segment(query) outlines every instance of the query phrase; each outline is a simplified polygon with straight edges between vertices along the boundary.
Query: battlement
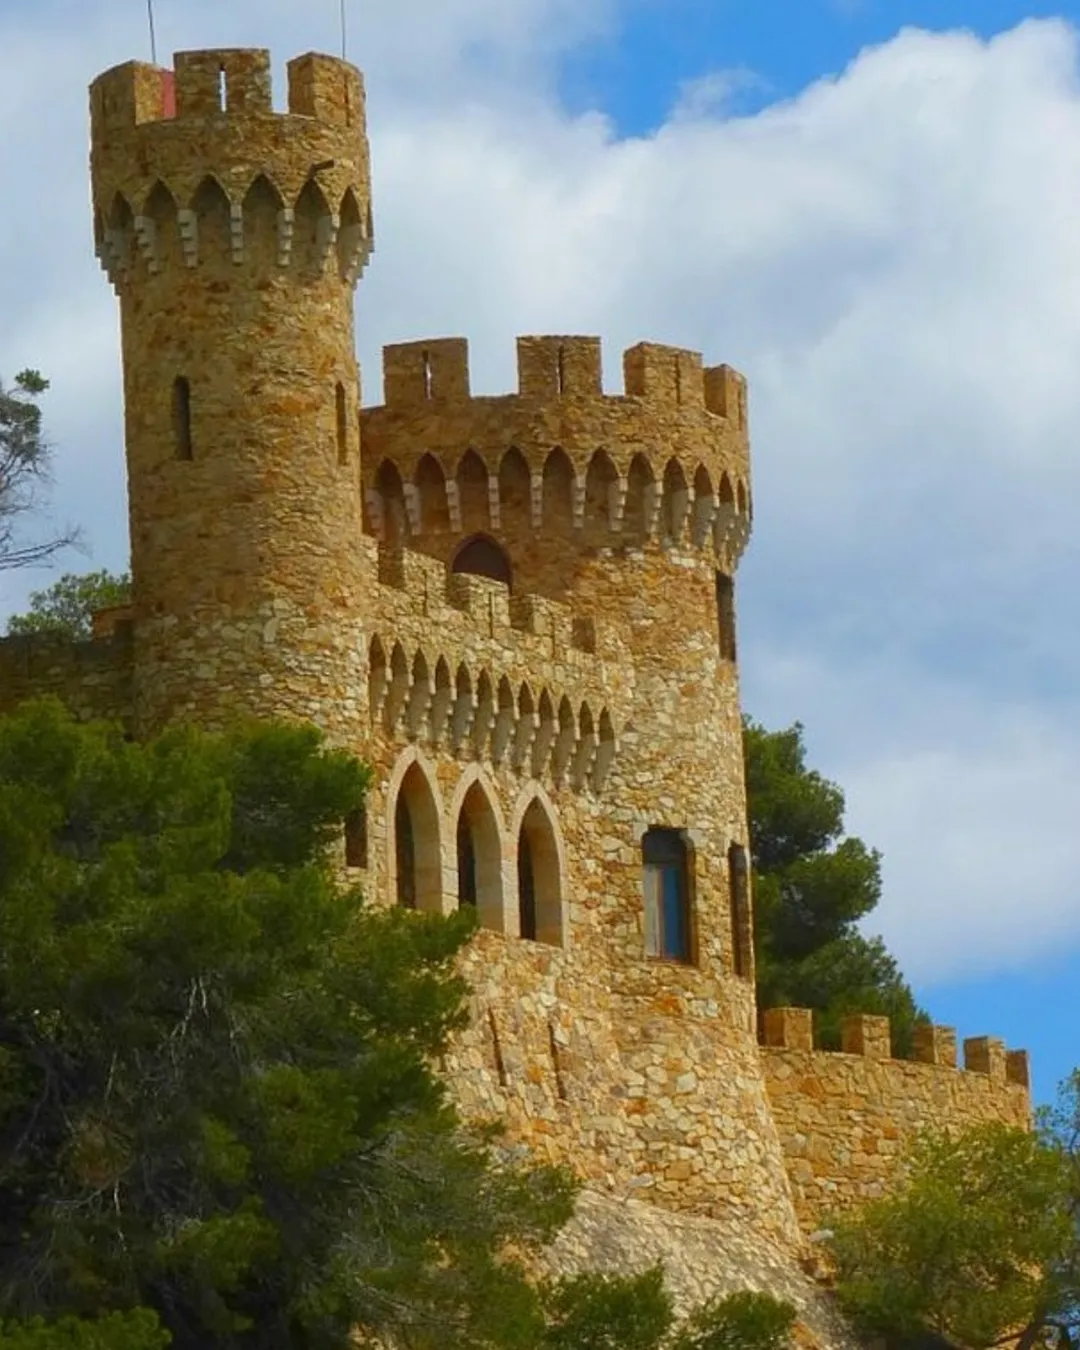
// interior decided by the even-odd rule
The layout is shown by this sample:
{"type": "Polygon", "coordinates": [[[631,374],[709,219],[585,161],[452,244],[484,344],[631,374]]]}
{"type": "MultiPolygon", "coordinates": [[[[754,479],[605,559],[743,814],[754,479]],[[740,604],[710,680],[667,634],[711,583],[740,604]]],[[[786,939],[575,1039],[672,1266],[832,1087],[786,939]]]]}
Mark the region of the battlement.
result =
{"type": "MultiPolygon", "coordinates": [[[[631,398],[672,409],[698,409],[724,419],[735,429],[746,430],[746,379],[727,364],[705,368],[700,352],[642,341],[624,352],[622,357],[624,394],[605,396],[602,386],[602,350],[600,338],[590,336],[522,336],[517,339],[518,398],[534,400],[631,398]]],[[[420,340],[383,347],[384,406],[398,411],[437,402],[471,398],[468,339],[456,337],[420,340]]]]}
{"type": "Polygon", "coordinates": [[[989,1121],[1028,1129],[1031,1119],[1027,1052],[1007,1051],[1000,1040],[988,1036],[963,1041],[963,1069],[956,1067],[956,1033],[951,1027],[923,1026],[916,1030],[913,1060],[892,1059],[889,1018],[865,1015],[850,1016],[842,1024],[842,1051],[816,1051],[813,1047],[813,1013],[807,1009],[773,1008],[761,1013],[761,1060],[773,1117],[778,1129],[797,1210],[805,1232],[821,1226],[835,1212],[880,1196],[895,1184],[908,1145],[923,1131],[956,1132],[989,1121]]]}
{"type": "MultiPolygon", "coordinates": [[[[225,48],[175,52],[173,70],[137,61],[125,62],[101,74],[91,85],[91,119],[94,132],[120,132],[145,123],[168,120],[217,118],[240,119],[274,116],[269,50],[225,48]]],[[[307,53],[288,62],[288,106],[282,116],[313,118],[338,127],[363,127],[364,91],[362,72],[346,61],[318,53],[307,53]]]]}
{"type": "Polygon", "coordinates": [[[99,75],[90,90],[95,245],[113,285],[167,271],[170,262],[183,269],[214,262],[229,268],[256,258],[273,270],[299,264],[304,274],[320,273],[335,253],[342,279],[353,284],[374,248],[363,78],[356,66],[312,52],[288,62],[288,110],[278,113],[273,108],[269,52],[261,49],[217,49],[176,53],[172,70],[133,61],[99,75]]]}
{"type": "Polygon", "coordinates": [[[640,342],[623,354],[624,393],[603,393],[601,342],[596,337],[524,336],[517,339],[518,392],[480,397],[471,394],[468,345],[464,338],[443,338],[390,345],[383,352],[384,404],[361,412],[368,529],[389,543],[426,534],[499,531],[569,527],[596,536],[591,543],[641,545],[652,539],[714,550],[723,570],[733,569],[748,540],[751,516],[745,379],[727,365],[704,368],[699,352],[640,342]]]}
{"type": "MultiPolygon", "coordinates": [[[[1006,1050],[1004,1042],[993,1037],[966,1038],[963,1043],[964,1071],[986,1075],[991,1081],[1014,1084],[1027,1090],[1030,1085],[1028,1052],[1024,1050],[1006,1050]]],[[[761,1018],[763,1047],[813,1052],[813,1010],[797,1008],[773,1008],[762,1011],[761,1018]]],[[[841,1053],[876,1060],[892,1059],[890,1018],[883,1016],[858,1014],[846,1017],[841,1024],[841,1053]]],[[[954,1069],[957,1065],[957,1040],[955,1028],[922,1023],[915,1031],[912,1062],[937,1065],[954,1069]]]]}

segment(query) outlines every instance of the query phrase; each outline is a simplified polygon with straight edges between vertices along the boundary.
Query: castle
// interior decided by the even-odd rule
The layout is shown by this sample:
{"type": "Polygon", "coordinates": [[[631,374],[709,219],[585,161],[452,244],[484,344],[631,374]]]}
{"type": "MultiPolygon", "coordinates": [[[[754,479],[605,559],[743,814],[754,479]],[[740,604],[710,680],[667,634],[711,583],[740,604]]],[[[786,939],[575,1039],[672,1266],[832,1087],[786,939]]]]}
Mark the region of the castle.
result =
{"type": "Polygon", "coordinates": [[[372,901],[444,912],[474,904],[482,929],[464,957],[473,1017],[443,1066],[467,1115],[503,1119],[510,1142],[574,1167],[587,1184],[577,1259],[596,1262],[615,1251],[693,1268],[702,1289],[766,1281],[794,1297],[820,1339],[840,1339],[797,1265],[808,1237],[831,1209],[880,1192],[914,1128],[1029,1118],[1026,1056],[989,1037],[966,1041],[960,1070],[952,1031],[924,1027],[912,1061],[893,1061],[884,1018],[849,1018],[841,1055],[815,1052],[808,1011],[756,1008],[733,580],[752,522],[745,380],[727,365],[704,368],[698,353],[643,342],[623,354],[623,394],[603,392],[600,341],[589,337],[520,337],[516,394],[473,397],[464,339],[413,341],[384,349],[382,405],[362,406],[353,334],[353,290],[374,246],[363,78],[349,63],[313,53],[288,63],[288,111],[273,110],[268,53],[233,49],[177,53],[172,71],[133,61],[103,73],[91,86],[94,239],[121,310],[133,605],[99,617],[92,643],[26,638],[0,642],[0,707],[41,691],[57,692],[83,714],[121,718],[138,736],[180,717],[216,727],[237,713],[311,720],[375,767],[367,809],[344,825],[343,864],[372,901]]]}

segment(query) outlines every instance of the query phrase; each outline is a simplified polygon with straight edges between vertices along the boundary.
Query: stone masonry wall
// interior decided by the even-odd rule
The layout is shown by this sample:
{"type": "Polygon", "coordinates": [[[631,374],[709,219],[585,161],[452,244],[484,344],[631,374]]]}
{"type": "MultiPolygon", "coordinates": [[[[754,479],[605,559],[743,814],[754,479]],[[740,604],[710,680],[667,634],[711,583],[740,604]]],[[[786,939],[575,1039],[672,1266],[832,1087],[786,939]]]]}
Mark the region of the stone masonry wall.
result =
{"type": "Polygon", "coordinates": [[[130,623],[107,637],[76,643],[38,634],[0,639],[0,713],[10,712],[27,698],[51,694],[60,699],[81,719],[102,718],[130,725],[132,715],[133,647],[130,623]]]}
{"type": "Polygon", "coordinates": [[[773,1117],[778,1128],[798,1214],[805,1232],[819,1228],[829,1213],[883,1195],[896,1177],[905,1147],[919,1130],[957,1131],[978,1123],[997,1122],[1028,1129],[1031,1122],[1027,1052],[1006,1051],[1001,1041],[987,1036],[964,1041],[964,1069],[956,1068],[956,1036],[952,1028],[924,1026],[916,1031],[915,1061],[891,1060],[889,1018],[865,1016],[848,1018],[843,1029],[843,1054],[813,1051],[811,1011],[773,1008],[763,1015],[762,1065],[773,1117]]]}
{"type": "Polygon", "coordinates": [[[146,731],[177,715],[211,724],[238,713],[310,718],[341,741],[354,725],[349,689],[360,682],[360,614],[367,580],[360,566],[359,383],[353,336],[353,286],[371,248],[370,179],[362,78],[355,67],[330,57],[307,55],[289,62],[288,110],[273,110],[267,51],[228,49],[177,53],[172,71],[132,62],[102,74],[91,87],[91,171],[96,252],[120,300],[135,636],[137,723],[146,731]]]}

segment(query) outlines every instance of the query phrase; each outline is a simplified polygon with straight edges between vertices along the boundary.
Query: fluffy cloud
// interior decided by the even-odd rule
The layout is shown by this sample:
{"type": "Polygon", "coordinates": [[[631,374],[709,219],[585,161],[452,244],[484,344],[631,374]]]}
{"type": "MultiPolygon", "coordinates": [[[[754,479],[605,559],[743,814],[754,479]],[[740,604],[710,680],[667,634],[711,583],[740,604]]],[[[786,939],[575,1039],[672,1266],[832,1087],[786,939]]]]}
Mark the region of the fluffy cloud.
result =
{"type": "MultiPolygon", "coordinates": [[[[740,591],[746,704],[762,720],[805,720],[815,762],[847,788],[852,826],[885,850],[887,893],[877,919],[911,974],[922,982],[1004,967],[1080,939],[1078,800],[1080,645],[1075,629],[1078,384],[1080,360],[1080,109],[1074,32],[1060,22],[1031,22],[993,40],[909,31],[862,55],[840,76],[746,118],[724,113],[745,72],[694,72],[665,125],[646,138],[620,139],[602,115],[568,116],[554,94],[561,50],[602,33],[618,16],[604,0],[403,0],[389,11],[359,15],[352,48],[369,71],[379,249],[358,297],[358,321],[368,400],[377,399],[379,344],[427,333],[469,333],[477,390],[510,388],[516,331],[603,332],[610,386],[618,386],[618,350],[641,337],[680,342],[742,367],[752,380],[757,528],[740,591]]],[[[64,29],[48,4],[0,20],[0,181],[14,188],[0,237],[4,303],[0,372],[33,362],[54,378],[49,421],[59,446],[57,515],[85,520],[98,563],[124,561],[119,388],[114,303],[90,256],[85,180],[85,85],[97,70],[146,48],[129,6],[111,0],[64,29]]],[[[336,8],[200,0],[158,32],[162,48],[256,41],[283,57],[314,45],[336,46],[336,8]]],[[[6,578],[0,604],[17,605],[34,579],[6,578]]]]}

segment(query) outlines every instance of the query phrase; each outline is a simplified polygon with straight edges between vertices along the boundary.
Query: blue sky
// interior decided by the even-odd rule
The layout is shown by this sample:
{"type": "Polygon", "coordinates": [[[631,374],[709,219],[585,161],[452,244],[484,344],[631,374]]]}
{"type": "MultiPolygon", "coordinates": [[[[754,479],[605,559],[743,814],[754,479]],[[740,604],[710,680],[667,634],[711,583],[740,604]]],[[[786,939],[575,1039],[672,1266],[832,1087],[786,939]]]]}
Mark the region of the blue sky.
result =
{"type": "MultiPolygon", "coordinates": [[[[769,726],[802,720],[813,763],[847,790],[849,826],[885,853],[885,895],[872,925],[883,933],[935,1019],[1031,1049],[1040,1100],[1080,1059],[1080,696],[1080,537],[1074,521],[1080,482],[1080,148],[1079,6],[977,0],[400,0],[392,7],[350,1],[350,53],[367,71],[374,162],[377,252],[358,296],[358,342],[368,402],[378,401],[380,344],[428,334],[468,334],[478,392],[511,388],[516,332],[602,333],[607,387],[618,388],[618,352],[640,338],[677,342],[742,368],[750,378],[756,524],[738,586],[744,705],[769,726]]],[[[51,376],[50,429],[57,446],[56,516],[84,524],[93,555],[66,566],[126,564],[115,303],[91,256],[85,180],[85,86],[99,69],[147,51],[142,0],[0,0],[0,125],[21,133],[0,138],[0,181],[20,184],[19,207],[0,220],[0,373],[35,364],[51,376]]],[[[279,74],[288,55],[337,45],[337,0],[157,0],[159,49],[231,44],[271,46],[279,74]]],[[[0,617],[49,577],[0,577],[0,617]]]]}

